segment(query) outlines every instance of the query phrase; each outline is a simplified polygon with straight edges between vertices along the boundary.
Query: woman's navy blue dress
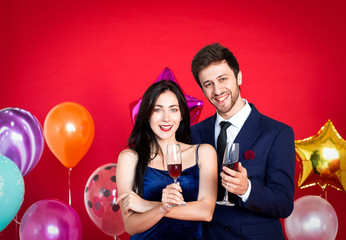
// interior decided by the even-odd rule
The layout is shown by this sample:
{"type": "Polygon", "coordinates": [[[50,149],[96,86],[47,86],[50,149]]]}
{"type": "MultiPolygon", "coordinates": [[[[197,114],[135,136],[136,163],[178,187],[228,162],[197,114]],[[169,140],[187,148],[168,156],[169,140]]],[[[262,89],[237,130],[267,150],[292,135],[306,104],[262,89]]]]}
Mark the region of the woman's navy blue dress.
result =
{"type": "MultiPolygon", "coordinates": [[[[131,236],[130,239],[133,240],[143,239],[150,240],[167,240],[171,239],[178,240],[195,240],[202,239],[202,225],[200,221],[186,221],[163,217],[162,219],[151,228],[144,232],[131,236]]],[[[144,199],[151,201],[161,201],[162,195],[162,191],[165,187],[173,182],[173,178],[169,175],[168,171],[160,170],[151,167],[147,167],[144,179],[144,199]]],[[[193,166],[184,170],[181,174],[178,180],[182,189],[183,196],[185,202],[196,201],[198,196],[199,182],[199,176],[198,155],[197,153],[199,145],[196,150],[196,164],[193,166]]]]}

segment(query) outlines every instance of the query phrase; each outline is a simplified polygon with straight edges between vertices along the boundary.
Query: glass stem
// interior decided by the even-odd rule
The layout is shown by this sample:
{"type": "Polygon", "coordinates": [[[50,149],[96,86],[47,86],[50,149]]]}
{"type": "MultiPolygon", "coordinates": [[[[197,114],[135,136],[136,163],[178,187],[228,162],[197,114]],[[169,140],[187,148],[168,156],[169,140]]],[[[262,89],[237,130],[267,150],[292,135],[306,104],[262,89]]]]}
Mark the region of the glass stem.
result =
{"type": "Polygon", "coordinates": [[[224,197],[223,201],[225,202],[228,202],[228,191],[226,188],[224,197]]]}

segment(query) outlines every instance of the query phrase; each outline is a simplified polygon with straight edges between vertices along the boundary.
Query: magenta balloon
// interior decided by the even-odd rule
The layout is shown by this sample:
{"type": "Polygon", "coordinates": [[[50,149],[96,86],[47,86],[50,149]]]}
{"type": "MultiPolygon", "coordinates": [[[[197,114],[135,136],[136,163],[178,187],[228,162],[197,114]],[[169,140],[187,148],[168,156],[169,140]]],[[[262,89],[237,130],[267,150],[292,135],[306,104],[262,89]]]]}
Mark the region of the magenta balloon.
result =
{"type": "Polygon", "coordinates": [[[45,200],[41,200],[33,204],[25,213],[22,219],[19,231],[21,240],[35,240],[39,239],[44,240],[78,240],[82,239],[82,227],[80,219],[78,215],[72,207],[65,203],[59,200],[49,199],[45,200]]]}
{"type": "Polygon", "coordinates": [[[41,157],[44,146],[44,139],[41,125],[33,115],[27,111],[19,108],[7,108],[0,110],[0,154],[1,154],[11,159],[19,168],[23,176],[24,176],[35,167],[41,157]]]}
{"type": "Polygon", "coordinates": [[[305,196],[298,199],[294,202],[294,209],[292,213],[284,222],[286,235],[289,240],[308,240],[312,239],[317,240],[334,240],[336,237],[338,229],[338,221],[336,213],[332,205],[322,198],[317,196],[305,196]]]}
{"type": "MultiPolygon", "coordinates": [[[[202,110],[204,104],[203,101],[191,96],[184,93],[185,98],[188,106],[190,117],[190,124],[193,125],[197,123],[202,110]]],[[[165,67],[158,77],[155,81],[154,83],[163,80],[171,81],[175,82],[181,89],[181,87],[177,81],[173,73],[169,68],[165,67]]],[[[142,99],[137,99],[137,100],[131,103],[130,104],[130,108],[132,121],[133,125],[134,125],[142,99]]]]}

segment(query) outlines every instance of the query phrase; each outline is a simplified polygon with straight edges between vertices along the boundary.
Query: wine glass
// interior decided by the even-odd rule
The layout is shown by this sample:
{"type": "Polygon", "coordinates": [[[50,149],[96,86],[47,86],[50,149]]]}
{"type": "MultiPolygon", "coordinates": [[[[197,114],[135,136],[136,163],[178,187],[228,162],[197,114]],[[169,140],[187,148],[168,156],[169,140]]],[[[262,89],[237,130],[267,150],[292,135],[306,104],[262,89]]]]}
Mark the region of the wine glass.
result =
{"type": "MultiPolygon", "coordinates": [[[[174,180],[174,183],[177,183],[177,179],[180,175],[182,171],[182,160],[180,146],[179,144],[168,144],[167,147],[167,166],[169,174],[174,180]]],[[[185,201],[180,204],[175,204],[172,206],[182,206],[186,205],[185,201]]]]}
{"type": "MultiPolygon", "coordinates": [[[[227,142],[224,154],[223,162],[223,166],[225,166],[232,169],[237,171],[238,170],[239,150],[239,143],[233,143],[227,142]]],[[[230,206],[234,206],[234,203],[230,202],[228,199],[228,190],[226,187],[224,198],[222,201],[217,201],[217,204],[221,205],[230,206]]]]}

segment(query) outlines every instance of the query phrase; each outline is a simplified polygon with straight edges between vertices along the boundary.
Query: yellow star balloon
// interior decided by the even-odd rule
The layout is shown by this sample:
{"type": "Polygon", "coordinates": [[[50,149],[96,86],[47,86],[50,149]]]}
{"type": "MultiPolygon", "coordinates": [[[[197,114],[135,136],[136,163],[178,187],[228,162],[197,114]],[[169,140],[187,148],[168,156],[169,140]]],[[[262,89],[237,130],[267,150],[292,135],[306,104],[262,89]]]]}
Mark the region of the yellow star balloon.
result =
{"type": "Polygon", "coordinates": [[[346,142],[337,132],[332,122],[329,120],[319,131],[317,135],[306,138],[302,140],[296,140],[295,142],[296,156],[299,163],[300,171],[298,183],[299,188],[305,188],[316,185],[319,185],[322,189],[324,191],[327,185],[344,192],[346,188],[346,142]]]}

